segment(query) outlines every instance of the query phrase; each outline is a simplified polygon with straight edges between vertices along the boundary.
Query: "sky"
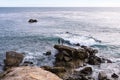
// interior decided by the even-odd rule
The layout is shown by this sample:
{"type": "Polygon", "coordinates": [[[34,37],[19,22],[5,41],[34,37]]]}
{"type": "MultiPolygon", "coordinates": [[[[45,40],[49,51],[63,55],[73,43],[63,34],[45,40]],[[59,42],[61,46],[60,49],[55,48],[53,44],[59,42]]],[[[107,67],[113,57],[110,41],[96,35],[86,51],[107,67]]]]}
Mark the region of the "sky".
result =
{"type": "Polygon", "coordinates": [[[0,7],[120,7],[120,0],[0,0],[0,7]]]}

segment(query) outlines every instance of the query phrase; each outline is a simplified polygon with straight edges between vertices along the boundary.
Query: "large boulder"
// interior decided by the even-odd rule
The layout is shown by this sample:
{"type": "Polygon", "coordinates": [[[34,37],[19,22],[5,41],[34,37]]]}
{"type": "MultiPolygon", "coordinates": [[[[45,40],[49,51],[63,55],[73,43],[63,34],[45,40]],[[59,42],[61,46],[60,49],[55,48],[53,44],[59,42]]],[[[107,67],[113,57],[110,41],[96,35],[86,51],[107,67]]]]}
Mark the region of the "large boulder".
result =
{"type": "Polygon", "coordinates": [[[15,67],[19,66],[22,61],[23,61],[24,55],[23,54],[12,51],[8,51],[10,52],[6,52],[6,59],[4,61],[5,66],[4,64],[4,70],[9,69],[7,68],[15,67]]]}
{"type": "Polygon", "coordinates": [[[82,66],[83,66],[85,59],[89,57],[89,53],[88,52],[87,53],[85,49],[81,48],[78,49],[71,47],[63,45],[55,45],[54,48],[58,50],[58,53],[54,56],[56,57],[55,60],[55,66],[63,66],[69,68],[76,68],[82,66]]]}
{"type": "Polygon", "coordinates": [[[28,67],[18,67],[12,68],[5,72],[7,74],[4,75],[2,79],[0,79],[1,80],[63,80],[59,78],[59,77],[52,73],[42,69],[38,67],[32,67],[26,66],[28,67]]]}

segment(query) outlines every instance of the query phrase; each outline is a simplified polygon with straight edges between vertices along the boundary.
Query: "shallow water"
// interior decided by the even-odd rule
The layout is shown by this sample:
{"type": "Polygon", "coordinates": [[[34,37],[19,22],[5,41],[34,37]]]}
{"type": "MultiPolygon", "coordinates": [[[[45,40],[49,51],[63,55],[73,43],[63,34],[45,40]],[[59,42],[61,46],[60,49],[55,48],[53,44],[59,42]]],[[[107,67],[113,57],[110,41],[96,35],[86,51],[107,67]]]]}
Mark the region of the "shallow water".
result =
{"type": "MultiPolygon", "coordinates": [[[[98,56],[101,56],[111,60],[115,63],[113,64],[102,64],[101,67],[109,65],[110,67],[111,65],[111,70],[114,69],[116,73],[120,73],[119,65],[120,61],[120,37],[119,39],[120,33],[120,22],[119,24],[120,18],[120,8],[0,8],[0,65],[1,70],[3,65],[3,60],[5,57],[5,53],[6,51],[10,51],[12,50],[20,52],[24,52],[26,56],[25,60],[29,60],[40,66],[43,65],[51,65],[54,60],[55,49],[54,51],[53,46],[53,45],[58,43],[57,42],[58,38],[62,38],[67,42],[66,44],[72,45],[78,43],[96,48],[99,50],[98,56]],[[38,22],[37,23],[29,24],[27,21],[31,18],[33,18],[38,20],[38,22]],[[43,53],[47,51],[52,49],[52,55],[48,57],[44,56],[43,53]]],[[[99,70],[104,70],[106,69],[99,68],[99,70]]]]}

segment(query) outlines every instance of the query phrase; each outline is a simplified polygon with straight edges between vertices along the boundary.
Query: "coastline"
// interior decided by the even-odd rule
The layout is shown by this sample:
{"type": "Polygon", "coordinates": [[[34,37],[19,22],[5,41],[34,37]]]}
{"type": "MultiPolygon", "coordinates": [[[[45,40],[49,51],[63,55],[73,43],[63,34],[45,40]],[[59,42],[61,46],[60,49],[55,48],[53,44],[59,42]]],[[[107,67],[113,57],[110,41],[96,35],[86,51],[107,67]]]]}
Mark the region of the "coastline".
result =
{"type": "MultiPolygon", "coordinates": [[[[94,72],[94,70],[92,66],[96,65],[99,66],[104,63],[107,63],[112,64],[113,62],[107,59],[105,59],[101,57],[96,56],[96,55],[98,52],[99,51],[90,47],[84,46],[80,46],[80,48],[78,49],[68,46],[64,45],[54,45],[54,48],[58,51],[55,56],[55,62],[53,63],[54,65],[53,67],[49,66],[41,66],[41,68],[47,71],[49,71],[61,78],[61,79],[66,80],[102,80],[106,79],[104,80],[110,79],[108,80],[117,79],[120,77],[115,73],[111,73],[111,76],[108,76],[106,72],[105,74],[105,71],[102,71],[98,72],[98,75],[96,73],[97,79],[92,76],[92,75],[94,72]]],[[[19,67],[17,68],[24,66],[22,67],[26,66],[30,67],[30,66],[34,68],[35,64],[34,66],[31,62],[22,62],[23,58],[25,56],[22,56],[23,54],[12,51],[8,52],[6,54],[5,66],[4,66],[6,71],[1,74],[2,75],[1,78],[2,80],[6,80],[6,79],[11,77],[11,79],[13,78],[14,80],[14,76],[9,75],[8,71],[12,72],[11,68],[12,69],[15,69],[12,67],[19,67]],[[15,54],[14,55],[14,56],[11,55],[15,54]]],[[[50,51],[49,53],[47,52],[46,56],[47,56],[51,55],[50,51]]],[[[38,68],[40,67],[39,65],[38,68]]],[[[37,73],[36,71],[35,73],[37,73]]],[[[19,80],[19,78],[17,79],[19,80]]],[[[37,80],[39,80],[38,78],[37,80]]],[[[19,72],[18,73],[19,75],[19,72]]],[[[25,76],[24,77],[25,79],[25,76]]]]}

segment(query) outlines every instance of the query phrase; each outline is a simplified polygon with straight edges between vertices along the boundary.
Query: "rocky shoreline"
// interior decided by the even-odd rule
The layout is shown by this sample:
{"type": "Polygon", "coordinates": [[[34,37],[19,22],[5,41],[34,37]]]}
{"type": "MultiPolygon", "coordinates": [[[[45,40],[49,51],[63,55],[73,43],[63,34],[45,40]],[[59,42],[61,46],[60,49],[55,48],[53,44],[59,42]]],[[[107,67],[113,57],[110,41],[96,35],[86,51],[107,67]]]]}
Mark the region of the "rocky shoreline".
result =
{"type": "MultiPolygon", "coordinates": [[[[33,75],[35,76],[30,77],[27,73],[26,75],[28,76],[23,76],[22,79],[37,80],[97,80],[92,76],[93,72],[93,68],[86,65],[98,65],[98,66],[102,63],[112,63],[112,61],[96,56],[96,55],[98,52],[99,51],[90,47],[84,46],[80,46],[79,49],[74,48],[69,46],[61,45],[54,45],[54,47],[57,51],[56,56],[55,54],[55,59],[54,66],[45,66],[37,67],[37,68],[38,70],[35,70],[35,73],[37,74],[41,74],[39,73],[39,69],[44,70],[43,72],[44,74],[44,71],[48,71],[51,72],[47,74],[58,75],[51,78],[49,75],[50,79],[44,77],[40,75],[33,75]],[[81,70],[75,70],[79,68],[81,68],[81,70]],[[35,79],[32,78],[35,77],[35,79]],[[27,77],[29,76],[29,78],[27,77]]],[[[23,62],[24,56],[24,54],[15,52],[13,51],[9,51],[11,52],[6,52],[6,59],[4,61],[4,73],[3,71],[0,75],[1,80],[20,80],[19,77],[16,78],[16,76],[19,76],[25,72],[20,73],[19,68],[22,68],[23,71],[26,70],[26,67],[29,68],[28,73],[31,73],[31,70],[35,68],[36,68],[35,65],[34,66],[32,62],[23,62]],[[18,73],[17,75],[14,74],[18,73]],[[12,75],[16,75],[14,76],[12,75]],[[15,71],[17,72],[14,72],[15,71]]],[[[111,77],[108,77],[106,73],[103,71],[102,71],[98,73],[97,78],[99,80],[119,80],[119,75],[115,74],[117,73],[112,73],[111,77]]],[[[47,51],[45,55],[51,55],[51,54],[50,50],[48,53],[47,51]]]]}

